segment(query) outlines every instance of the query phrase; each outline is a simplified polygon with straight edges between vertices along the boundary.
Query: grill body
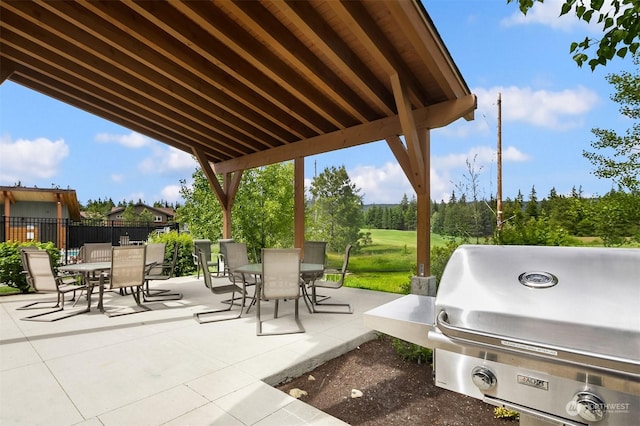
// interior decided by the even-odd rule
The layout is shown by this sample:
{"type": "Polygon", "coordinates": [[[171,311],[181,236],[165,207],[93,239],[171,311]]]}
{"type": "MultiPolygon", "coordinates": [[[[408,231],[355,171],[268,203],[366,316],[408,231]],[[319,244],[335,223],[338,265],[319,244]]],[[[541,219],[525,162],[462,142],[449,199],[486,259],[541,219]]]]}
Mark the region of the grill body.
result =
{"type": "Polygon", "coordinates": [[[637,425],[640,420],[640,256],[640,249],[513,246],[485,246],[463,245],[456,250],[447,264],[436,295],[427,296],[409,295],[364,313],[365,323],[375,329],[411,342],[434,349],[434,381],[437,386],[521,412],[521,425],[637,425]]]}
{"type": "Polygon", "coordinates": [[[508,246],[462,246],[454,252],[444,272],[435,301],[433,323],[428,332],[427,345],[434,348],[435,383],[441,387],[519,411],[525,416],[561,424],[636,425],[640,416],[640,273],[640,250],[631,249],[508,246]]]}

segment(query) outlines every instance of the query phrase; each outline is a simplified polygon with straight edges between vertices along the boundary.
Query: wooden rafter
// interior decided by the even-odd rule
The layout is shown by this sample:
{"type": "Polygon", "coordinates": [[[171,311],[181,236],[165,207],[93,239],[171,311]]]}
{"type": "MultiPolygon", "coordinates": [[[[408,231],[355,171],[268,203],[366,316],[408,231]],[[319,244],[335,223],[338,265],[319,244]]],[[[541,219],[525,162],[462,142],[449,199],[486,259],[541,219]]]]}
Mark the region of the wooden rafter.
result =
{"type": "MultiPolygon", "coordinates": [[[[444,126],[460,118],[471,119],[477,104],[420,0],[276,0],[237,2],[218,0],[199,2],[174,0],[146,2],[132,1],[30,1],[0,0],[0,83],[9,79],[196,156],[224,210],[224,236],[231,236],[230,211],[243,170],[296,158],[297,203],[300,203],[303,157],[385,139],[418,194],[420,214],[428,214],[429,129],[444,126]]],[[[296,245],[305,229],[296,222],[296,245]]],[[[429,227],[419,223],[420,233],[429,227]]]]}

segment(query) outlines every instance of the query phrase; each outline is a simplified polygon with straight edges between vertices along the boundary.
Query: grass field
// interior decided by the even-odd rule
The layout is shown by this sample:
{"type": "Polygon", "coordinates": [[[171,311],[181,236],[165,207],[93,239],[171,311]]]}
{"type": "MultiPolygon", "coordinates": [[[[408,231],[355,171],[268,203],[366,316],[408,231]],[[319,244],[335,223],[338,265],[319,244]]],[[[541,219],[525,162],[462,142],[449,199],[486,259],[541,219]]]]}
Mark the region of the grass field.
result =
{"type": "MultiPolygon", "coordinates": [[[[358,252],[351,255],[348,269],[350,273],[345,280],[345,286],[397,293],[404,293],[408,290],[411,276],[415,270],[417,239],[415,231],[406,231],[371,229],[366,229],[362,232],[369,232],[372,243],[364,247],[358,252]]],[[[341,268],[343,253],[329,253],[327,264],[329,268],[341,268]]],[[[431,246],[444,245],[447,241],[437,234],[431,234],[431,246]]]]}

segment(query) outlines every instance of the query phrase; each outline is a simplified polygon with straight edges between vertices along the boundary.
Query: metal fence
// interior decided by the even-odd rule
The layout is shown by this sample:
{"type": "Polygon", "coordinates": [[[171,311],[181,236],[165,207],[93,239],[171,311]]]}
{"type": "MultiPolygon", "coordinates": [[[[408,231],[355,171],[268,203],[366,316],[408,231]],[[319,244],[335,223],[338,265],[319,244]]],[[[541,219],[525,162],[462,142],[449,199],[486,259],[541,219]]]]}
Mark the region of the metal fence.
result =
{"type": "Polygon", "coordinates": [[[133,243],[146,241],[151,233],[167,232],[171,230],[180,230],[177,223],[134,222],[118,220],[111,221],[101,220],[84,220],[77,222],[66,219],[19,217],[2,217],[0,223],[0,242],[10,241],[27,242],[52,242],[67,254],[81,248],[85,243],[104,242],[109,242],[113,245],[119,245],[121,241],[127,241],[133,243]]]}

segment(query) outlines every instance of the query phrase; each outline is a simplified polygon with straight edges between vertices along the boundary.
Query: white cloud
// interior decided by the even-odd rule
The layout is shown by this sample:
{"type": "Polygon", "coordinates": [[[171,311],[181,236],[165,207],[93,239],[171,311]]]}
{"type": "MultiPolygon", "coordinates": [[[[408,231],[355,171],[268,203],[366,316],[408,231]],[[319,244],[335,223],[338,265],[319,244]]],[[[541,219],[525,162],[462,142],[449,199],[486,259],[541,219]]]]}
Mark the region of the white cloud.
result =
{"type": "Polygon", "coordinates": [[[527,123],[535,126],[557,130],[567,130],[583,125],[583,116],[593,108],[599,100],[598,95],[593,91],[582,86],[572,89],[567,89],[559,91],[543,90],[535,90],[531,88],[514,86],[504,87],[498,86],[489,88],[476,88],[472,91],[478,96],[478,109],[477,114],[483,114],[493,117],[497,115],[497,101],[498,93],[501,93],[502,105],[502,115],[503,121],[518,121],[527,123]]]}
{"type": "Polygon", "coordinates": [[[124,182],[125,177],[121,174],[112,174],[111,176],[111,180],[115,183],[120,183],[124,182]]]}
{"type": "Polygon", "coordinates": [[[453,138],[460,139],[464,139],[472,137],[479,134],[488,134],[490,130],[489,125],[485,119],[476,111],[474,120],[470,121],[460,119],[444,127],[433,129],[432,134],[442,135],[453,138]]]}
{"type": "Polygon", "coordinates": [[[168,185],[161,190],[162,199],[167,201],[171,203],[176,203],[174,202],[182,201],[182,197],[180,193],[180,185],[168,185]]]}
{"type": "MultiPolygon", "coordinates": [[[[534,2],[534,6],[527,12],[527,15],[522,14],[518,8],[514,8],[514,13],[501,21],[501,26],[508,27],[522,25],[536,24],[546,26],[553,29],[567,32],[571,31],[575,28],[594,33],[602,33],[602,24],[598,24],[598,12],[594,13],[593,17],[589,23],[577,18],[575,11],[575,5],[570,12],[564,15],[560,16],[563,4],[566,0],[545,0],[544,3],[534,2]]],[[[601,12],[613,11],[611,0],[606,0],[601,8],[601,12]]],[[[627,8],[632,5],[623,5],[619,14],[627,8]]]]}
{"type": "Polygon", "coordinates": [[[54,177],[58,172],[61,163],[69,154],[69,147],[63,139],[52,141],[46,138],[37,138],[32,140],[20,139],[13,141],[9,136],[0,138],[0,177],[0,181],[12,185],[20,180],[23,184],[30,182],[54,177]]]}
{"type": "Polygon", "coordinates": [[[518,149],[512,146],[510,146],[503,150],[502,157],[503,162],[523,162],[530,161],[531,157],[518,150],[518,149]]]}
{"type": "Polygon", "coordinates": [[[357,187],[361,189],[361,195],[364,195],[365,203],[395,203],[399,202],[405,193],[410,197],[414,193],[413,189],[398,163],[387,162],[382,167],[366,166],[359,166],[352,170],[347,171],[351,180],[357,187]]]}
{"type": "MultiPolygon", "coordinates": [[[[496,156],[496,151],[494,147],[484,146],[471,147],[467,152],[454,153],[442,156],[432,156],[431,161],[430,179],[431,199],[437,201],[449,199],[451,193],[455,188],[454,181],[459,182],[462,176],[467,173],[467,161],[473,164],[474,170],[486,179],[490,170],[495,170],[496,156]]],[[[399,164],[392,162],[388,162],[379,167],[373,166],[359,166],[347,171],[352,182],[359,188],[366,204],[373,204],[398,203],[405,193],[410,199],[415,193],[399,164]]],[[[503,149],[503,163],[514,162],[525,162],[531,160],[530,156],[513,146],[509,146],[503,149]]],[[[305,188],[310,187],[311,179],[305,179],[305,188]]],[[[482,188],[486,190],[491,190],[491,188],[482,188]]]]}
{"type": "Polygon", "coordinates": [[[95,140],[100,143],[115,143],[119,144],[128,148],[141,148],[150,145],[153,140],[143,135],[136,132],[132,132],[128,134],[115,134],[101,133],[96,135],[95,140]]]}
{"type": "Polygon", "coordinates": [[[565,0],[547,0],[543,3],[535,2],[534,6],[527,12],[527,15],[522,14],[518,8],[514,7],[514,12],[509,17],[505,18],[501,21],[501,25],[506,27],[531,24],[537,24],[547,26],[558,30],[569,31],[578,26],[586,27],[586,24],[579,21],[573,13],[569,13],[560,17],[561,7],[565,0]]]}
{"type": "Polygon", "coordinates": [[[153,146],[152,152],[151,156],[139,163],[139,170],[145,173],[154,173],[161,174],[194,169],[198,164],[190,154],[172,147],[168,147],[164,145],[158,144],[153,146]]]}

